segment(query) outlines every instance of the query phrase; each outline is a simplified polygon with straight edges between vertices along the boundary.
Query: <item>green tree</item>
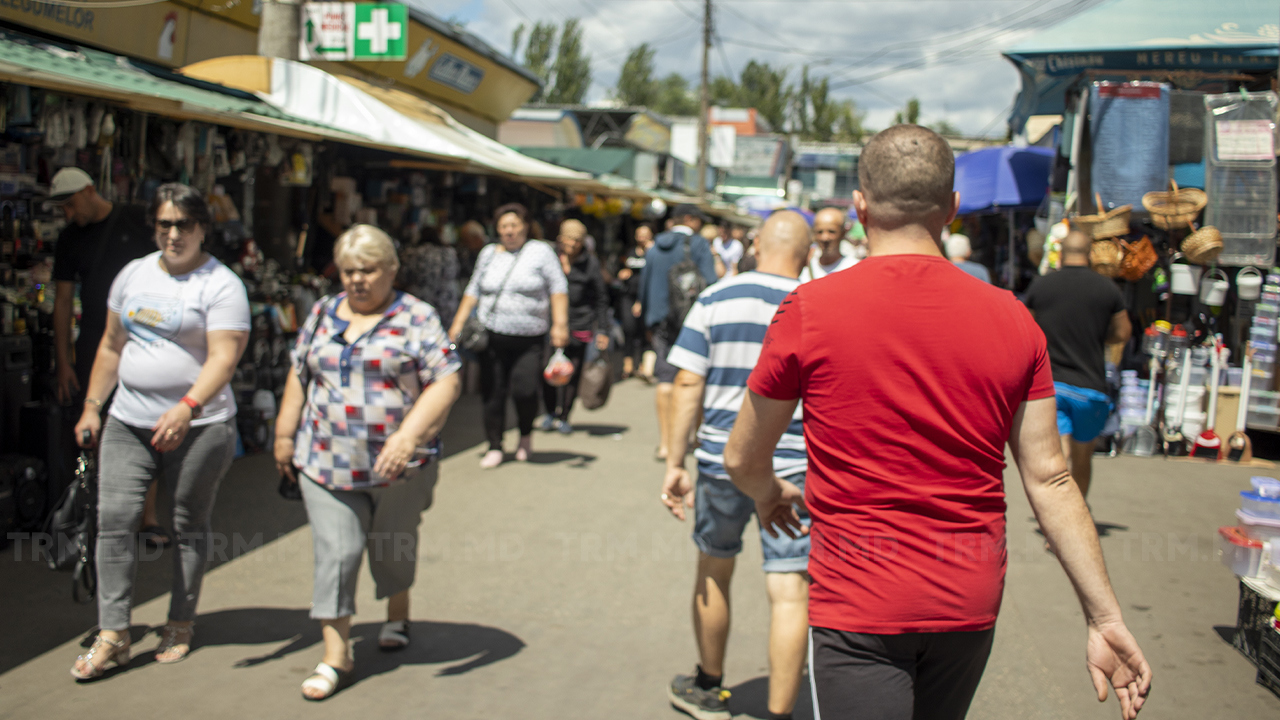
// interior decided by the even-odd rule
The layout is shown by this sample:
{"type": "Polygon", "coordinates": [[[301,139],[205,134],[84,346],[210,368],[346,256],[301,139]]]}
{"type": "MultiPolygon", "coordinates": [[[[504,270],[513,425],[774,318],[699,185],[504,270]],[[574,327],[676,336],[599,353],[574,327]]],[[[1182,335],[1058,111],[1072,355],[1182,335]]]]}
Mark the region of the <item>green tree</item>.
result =
{"type": "Polygon", "coordinates": [[[917,98],[912,97],[908,101],[903,111],[896,113],[894,124],[917,124],[920,112],[920,104],[917,98]]]}
{"type": "Polygon", "coordinates": [[[520,23],[513,32],[512,37],[510,54],[512,58],[515,58],[522,43],[524,33],[527,29],[525,23],[520,23]]]}
{"type": "Polygon", "coordinates": [[[621,70],[613,96],[627,106],[636,107],[650,107],[656,102],[658,93],[658,83],[653,76],[653,61],[655,52],[648,43],[643,43],[631,51],[621,70]]]}
{"type": "Polygon", "coordinates": [[[700,102],[690,91],[690,85],[687,79],[679,74],[673,72],[658,81],[655,96],[655,100],[651,107],[654,111],[671,116],[682,116],[697,115],[700,108],[700,102]]]}
{"type": "Polygon", "coordinates": [[[711,80],[709,87],[710,104],[714,106],[729,107],[741,107],[741,89],[732,78],[724,76],[717,76],[711,80]]]}
{"type": "Polygon", "coordinates": [[[581,104],[590,86],[592,74],[590,64],[592,59],[583,51],[582,32],[579,20],[575,18],[567,19],[562,29],[554,66],[555,80],[548,97],[548,102],[566,104],[581,104]]]}
{"type": "Polygon", "coordinates": [[[961,135],[961,131],[955,126],[945,119],[929,125],[930,129],[943,136],[957,136],[961,135]]]}
{"type": "Polygon", "coordinates": [[[538,22],[531,30],[525,52],[525,67],[542,80],[544,88],[532,97],[533,102],[543,100],[544,91],[550,82],[552,68],[550,63],[554,48],[556,28],[555,24],[538,22]]]}
{"type": "Polygon", "coordinates": [[[785,132],[787,128],[787,121],[791,108],[794,89],[786,81],[788,68],[775,69],[766,64],[751,60],[742,71],[740,81],[740,102],[742,106],[756,109],[758,113],[768,124],[773,132],[785,132]]]}
{"type": "Polygon", "coordinates": [[[844,100],[837,103],[834,113],[836,117],[834,140],[838,142],[851,143],[859,142],[868,134],[863,126],[864,114],[858,111],[855,103],[851,100],[844,100]]]}

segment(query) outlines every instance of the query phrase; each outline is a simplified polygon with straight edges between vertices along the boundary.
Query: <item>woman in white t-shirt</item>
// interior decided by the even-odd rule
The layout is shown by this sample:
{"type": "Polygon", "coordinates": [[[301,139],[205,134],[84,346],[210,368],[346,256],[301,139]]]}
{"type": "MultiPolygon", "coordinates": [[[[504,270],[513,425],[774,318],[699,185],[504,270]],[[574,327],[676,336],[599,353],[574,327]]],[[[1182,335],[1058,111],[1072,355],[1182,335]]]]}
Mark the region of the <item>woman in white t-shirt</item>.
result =
{"type": "Polygon", "coordinates": [[[108,664],[126,665],[130,656],[130,616],[137,559],[135,537],[147,488],[155,477],[166,483],[173,499],[173,527],[176,543],[169,614],[154,658],[161,664],[182,661],[192,648],[194,618],[211,538],[211,515],[217,489],[234,456],[236,403],[229,383],[249,337],[251,321],[244,283],[229,269],[202,249],[210,220],[209,210],[198,190],[174,182],[158,187],[150,211],[159,251],[130,262],[116,277],[109,292],[107,326],[93,365],[83,413],[74,431],[83,448],[101,443],[99,466],[99,521],[96,565],[98,574],[99,633],[88,652],[77,658],[70,674],[82,681],[100,676],[108,664]],[[105,423],[99,413],[114,389],[115,394],[105,423]]]}

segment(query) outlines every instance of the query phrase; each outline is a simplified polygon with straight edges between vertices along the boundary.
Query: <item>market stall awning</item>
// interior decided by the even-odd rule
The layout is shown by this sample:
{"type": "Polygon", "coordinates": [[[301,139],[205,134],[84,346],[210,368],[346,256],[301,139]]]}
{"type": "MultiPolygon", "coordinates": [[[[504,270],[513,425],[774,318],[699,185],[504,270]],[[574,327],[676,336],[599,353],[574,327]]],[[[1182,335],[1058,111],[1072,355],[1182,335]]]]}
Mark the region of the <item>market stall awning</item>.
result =
{"type": "Polygon", "coordinates": [[[1233,72],[1275,72],[1280,34],[1276,3],[1270,0],[1109,0],[1042,31],[1003,53],[1021,73],[1022,87],[1009,123],[1019,133],[1030,115],[1063,114],[1065,92],[1087,71],[1137,71],[1157,73],[1170,71],[1233,72]]]}
{"type": "Polygon", "coordinates": [[[327,139],[366,144],[365,138],[291,116],[248,94],[199,84],[179,77],[169,78],[167,71],[137,63],[127,58],[80,46],[51,42],[15,32],[0,31],[0,81],[113,102],[132,109],[182,120],[196,120],[249,130],[286,135],[314,141],[327,139]]]}
{"type": "Polygon", "coordinates": [[[256,56],[230,56],[202,62],[182,68],[183,74],[250,91],[281,111],[365,136],[390,148],[403,148],[436,155],[460,164],[460,169],[483,174],[501,174],[531,182],[601,191],[606,188],[593,180],[591,176],[527,157],[461,124],[441,108],[420,97],[401,90],[384,87],[350,76],[333,74],[304,63],[256,56]]]}
{"type": "Polygon", "coordinates": [[[957,156],[955,163],[955,189],[960,195],[960,215],[1008,210],[1037,208],[1048,192],[1050,178],[1055,150],[1049,148],[1001,146],[981,149],[957,156]]]}

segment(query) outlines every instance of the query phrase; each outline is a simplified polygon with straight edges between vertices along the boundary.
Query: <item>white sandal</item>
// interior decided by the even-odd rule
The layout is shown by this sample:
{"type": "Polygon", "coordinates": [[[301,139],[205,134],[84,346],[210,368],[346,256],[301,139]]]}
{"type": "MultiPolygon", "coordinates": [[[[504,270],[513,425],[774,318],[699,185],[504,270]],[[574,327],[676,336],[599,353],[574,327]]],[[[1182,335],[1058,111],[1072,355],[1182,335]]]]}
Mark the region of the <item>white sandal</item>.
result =
{"type": "Polygon", "coordinates": [[[407,648],[410,642],[409,621],[389,621],[382,625],[378,638],[379,648],[384,651],[398,651],[407,648]]]}
{"type": "Polygon", "coordinates": [[[302,690],[317,690],[324,694],[314,698],[303,691],[303,698],[310,701],[321,701],[329,698],[350,684],[355,670],[342,670],[322,662],[316,666],[312,674],[301,685],[302,690]]]}

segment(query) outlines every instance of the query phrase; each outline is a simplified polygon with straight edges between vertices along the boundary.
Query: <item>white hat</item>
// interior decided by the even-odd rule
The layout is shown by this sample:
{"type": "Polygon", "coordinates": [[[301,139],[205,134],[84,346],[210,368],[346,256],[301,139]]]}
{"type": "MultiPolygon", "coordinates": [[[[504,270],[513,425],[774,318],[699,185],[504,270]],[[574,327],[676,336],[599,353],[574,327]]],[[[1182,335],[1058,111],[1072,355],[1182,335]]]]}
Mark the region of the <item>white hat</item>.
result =
{"type": "Polygon", "coordinates": [[[57,203],[64,202],[72,196],[87,187],[93,186],[94,182],[88,173],[76,167],[65,167],[58,171],[52,179],[50,189],[49,201],[57,203]]]}

